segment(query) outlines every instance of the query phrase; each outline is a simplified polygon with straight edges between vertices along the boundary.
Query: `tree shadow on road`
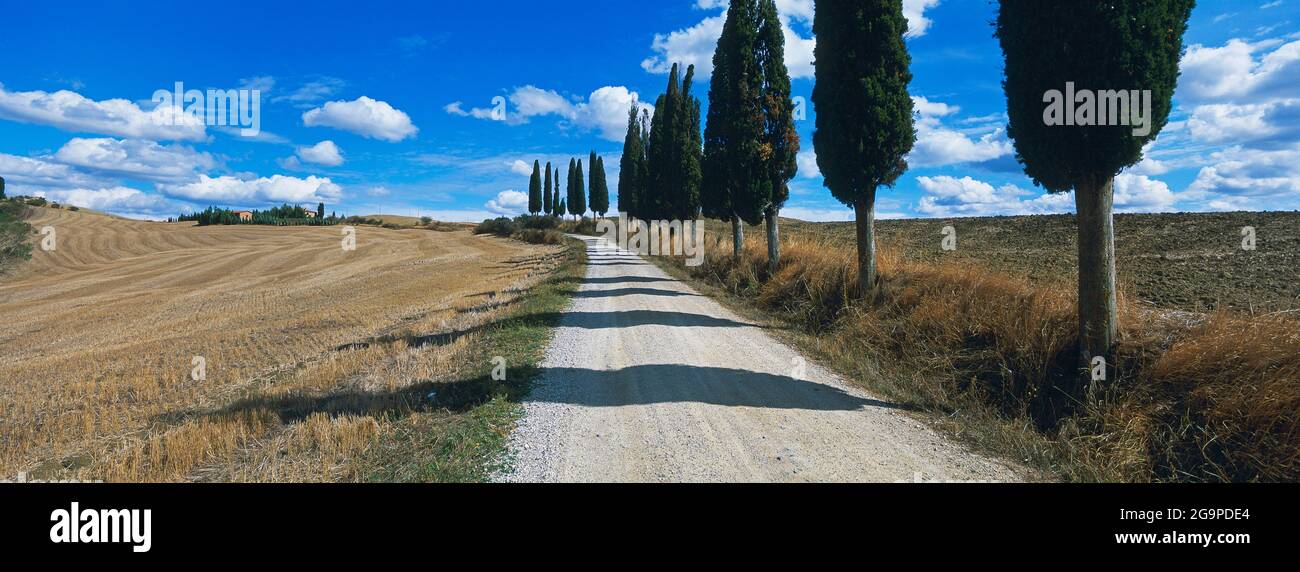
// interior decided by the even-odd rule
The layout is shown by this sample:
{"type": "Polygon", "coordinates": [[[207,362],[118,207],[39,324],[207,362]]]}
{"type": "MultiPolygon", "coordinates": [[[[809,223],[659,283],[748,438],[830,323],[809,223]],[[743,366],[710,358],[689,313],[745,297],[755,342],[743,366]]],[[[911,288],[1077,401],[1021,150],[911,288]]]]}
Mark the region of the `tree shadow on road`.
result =
{"type": "Polygon", "coordinates": [[[613,329],[655,325],[673,327],[709,327],[722,328],[731,327],[768,329],[764,326],[698,314],[677,312],[638,310],[614,312],[570,312],[536,315],[538,319],[548,320],[557,317],[561,319],[559,326],[586,329],[613,329]]]}
{"type": "Polygon", "coordinates": [[[597,290],[581,291],[574,294],[575,298],[593,299],[596,298],[609,298],[625,296],[640,295],[666,297],[698,297],[698,295],[693,293],[650,288],[621,288],[606,290],[597,290]]]}
{"type": "Polygon", "coordinates": [[[645,365],[610,371],[564,368],[543,369],[541,384],[554,385],[551,389],[535,393],[531,400],[571,404],[589,407],[609,407],[671,403],[699,403],[723,406],[789,410],[853,411],[869,408],[915,410],[914,407],[855,396],[833,386],[772,374],[733,369],[679,365],[645,365]]]}

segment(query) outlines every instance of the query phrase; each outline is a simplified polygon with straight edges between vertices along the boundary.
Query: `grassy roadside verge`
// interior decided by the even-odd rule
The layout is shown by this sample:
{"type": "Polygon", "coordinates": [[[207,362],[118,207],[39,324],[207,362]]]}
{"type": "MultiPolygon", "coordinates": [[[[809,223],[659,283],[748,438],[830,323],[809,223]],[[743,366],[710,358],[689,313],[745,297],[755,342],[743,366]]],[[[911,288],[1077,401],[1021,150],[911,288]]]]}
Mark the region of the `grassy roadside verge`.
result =
{"type": "Polygon", "coordinates": [[[510,461],[503,456],[509,434],[522,411],[520,402],[540,372],[539,367],[561,312],[566,308],[585,271],[586,258],[584,244],[575,240],[567,240],[568,257],[554,274],[516,299],[501,318],[482,330],[479,338],[463,356],[465,366],[456,381],[440,384],[427,409],[394,421],[395,426],[367,451],[361,462],[368,468],[368,480],[378,482],[483,482],[510,461]],[[507,368],[505,381],[493,380],[494,358],[504,358],[507,368]]]}

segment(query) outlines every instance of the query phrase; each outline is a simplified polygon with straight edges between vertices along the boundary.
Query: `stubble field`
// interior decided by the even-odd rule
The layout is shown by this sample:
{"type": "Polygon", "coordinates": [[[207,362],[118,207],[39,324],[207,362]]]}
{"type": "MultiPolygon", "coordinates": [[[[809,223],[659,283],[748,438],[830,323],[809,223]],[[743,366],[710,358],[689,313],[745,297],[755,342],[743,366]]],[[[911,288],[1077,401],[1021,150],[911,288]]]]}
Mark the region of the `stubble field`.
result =
{"type": "Polygon", "coordinates": [[[212,227],[132,221],[92,213],[40,208],[28,218],[34,229],[55,228],[56,251],[33,250],[32,259],[0,283],[0,475],[28,474],[28,478],[121,481],[324,481],[365,479],[360,454],[382,436],[389,414],[413,408],[406,387],[456,377],[478,325],[492,322],[499,306],[558,267],[560,249],[454,232],[357,227],[357,250],[344,251],[341,228],[212,227]],[[192,379],[200,362],[204,379],[192,379]]]}

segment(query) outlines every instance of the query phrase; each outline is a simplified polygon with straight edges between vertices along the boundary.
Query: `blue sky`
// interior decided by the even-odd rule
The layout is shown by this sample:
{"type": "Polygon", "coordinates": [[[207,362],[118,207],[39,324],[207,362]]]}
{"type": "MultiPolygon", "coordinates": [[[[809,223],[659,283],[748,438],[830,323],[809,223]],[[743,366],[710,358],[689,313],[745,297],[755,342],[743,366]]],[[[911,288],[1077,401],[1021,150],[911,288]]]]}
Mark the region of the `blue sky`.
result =
{"type": "MultiPolygon", "coordinates": [[[[163,218],[210,204],[253,209],[283,202],[327,203],[327,209],[349,214],[424,214],[447,220],[474,220],[521,211],[533,159],[563,163],[594,150],[603,155],[614,187],[627,106],[635,99],[653,102],[665,86],[667,65],[675,61],[708,66],[726,6],[723,0],[669,0],[654,2],[504,2],[321,2],[304,3],[20,2],[7,7],[0,63],[0,169],[11,194],[31,194],[138,218],[163,218]],[[260,135],[251,138],[219,126],[156,124],[153,94],[178,82],[188,89],[260,89],[260,135]],[[505,116],[492,116],[496,97],[504,98],[505,116]]],[[[1300,0],[1200,1],[1186,38],[1188,49],[1171,124],[1139,164],[1117,179],[1117,209],[1130,212],[1300,209],[1300,0]]],[[[889,217],[933,217],[1070,212],[1069,195],[1044,196],[1020,171],[1006,137],[1000,54],[990,26],[996,6],[987,0],[906,0],[920,137],[908,172],[894,189],[881,192],[880,212],[889,217]]],[[[805,149],[785,215],[812,220],[849,220],[852,215],[822,187],[810,141],[816,113],[809,100],[807,119],[797,124],[805,149]]],[[[787,28],[787,56],[796,95],[811,100],[812,0],[778,0],[787,28]]]]}

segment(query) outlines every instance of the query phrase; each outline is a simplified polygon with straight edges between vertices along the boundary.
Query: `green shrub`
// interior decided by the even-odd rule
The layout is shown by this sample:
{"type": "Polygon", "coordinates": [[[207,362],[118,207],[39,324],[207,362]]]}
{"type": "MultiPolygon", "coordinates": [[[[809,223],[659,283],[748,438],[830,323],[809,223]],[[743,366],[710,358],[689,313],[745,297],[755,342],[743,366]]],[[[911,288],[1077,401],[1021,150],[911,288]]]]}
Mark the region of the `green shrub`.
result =
{"type": "Polygon", "coordinates": [[[518,230],[518,226],[511,219],[504,217],[485,221],[476,227],[474,233],[478,235],[487,234],[491,234],[504,237],[512,237],[518,230]]]}

